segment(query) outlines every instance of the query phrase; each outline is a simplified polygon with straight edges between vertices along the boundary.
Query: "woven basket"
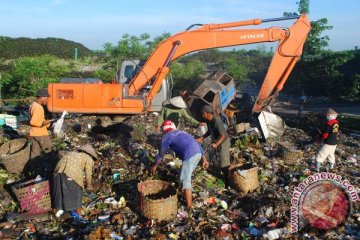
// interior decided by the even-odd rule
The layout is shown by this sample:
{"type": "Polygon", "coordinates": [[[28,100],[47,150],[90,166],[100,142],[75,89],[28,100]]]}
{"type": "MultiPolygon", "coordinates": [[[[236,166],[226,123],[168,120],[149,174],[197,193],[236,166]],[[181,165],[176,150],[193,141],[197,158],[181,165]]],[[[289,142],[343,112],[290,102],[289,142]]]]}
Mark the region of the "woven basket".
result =
{"type": "Polygon", "coordinates": [[[46,212],[51,210],[51,201],[49,184],[49,180],[43,180],[39,182],[34,180],[30,180],[22,183],[18,183],[10,187],[11,188],[17,199],[20,204],[20,208],[25,212],[33,214],[46,212]]]}
{"type": "Polygon", "coordinates": [[[2,155],[6,155],[9,151],[10,147],[10,143],[8,142],[3,143],[0,147],[0,156],[2,155]]]}
{"type": "Polygon", "coordinates": [[[301,150],[293,149],[284,149],[282,155],[285,162],[286,163],[291,165],[295,165],[299,164],[300,161],[303,157],[303,152],[301,150]]]}
{"type": "Polygon", "coordinates": [[[15,153],[24,148],[24,147],[27,143],[27,139],[23,138],[18,138],[20,139],[15,139],[11,140],[9,144],[10,144],[10,148],[8,153],[11,154],[15,153]]]}
{"type": "Polygon", "coordinates": [[[230,172],[230,180],[233,185],[233,186],[238,192],[247,194],[249,192],[253,191],[259,187],[258,174],[258,168],[256,165],[255,167],[250,164],[238,164],[233,167],[230,172]]]}
{"type": "Polygon", "coordinates": [[[26,164],[30,157],[30,146],[28,143],[23,149],[13,154],[8,154],[0,157],[0,162],[5,168],[7,172],[15,174],[20,174],[23,170],[26,164]]]}
{"type": "Polygon", "coordinates": [[[146,217],[150,219],[154,219],[159,221],[166,220],[172,220],[176,218],[177,212],[177,193],[176,189],[167,182],[158,180],[148,180],[150,181],[139,182],[137,186],[140,193],[140,205],[141,213],[146,217]]]}

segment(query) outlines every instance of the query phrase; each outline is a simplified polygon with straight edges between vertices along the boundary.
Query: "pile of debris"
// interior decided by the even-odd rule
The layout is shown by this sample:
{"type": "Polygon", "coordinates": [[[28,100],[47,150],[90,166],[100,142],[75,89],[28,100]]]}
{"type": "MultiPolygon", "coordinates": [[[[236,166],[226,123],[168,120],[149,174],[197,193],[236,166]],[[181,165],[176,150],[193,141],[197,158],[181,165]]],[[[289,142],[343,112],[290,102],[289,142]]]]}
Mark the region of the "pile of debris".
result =
{"type": "MultiPolygon", "coordinates": [[[[360,210],[358,202],[353,202],[346,218],[338,227],[327,231],[314,229],[307,223],[296,233],[291,233],[291,209],[294,190],[311,174],[311,166],[314,162],[314,158],[319,145],[315,144],[312,132],[306,132],[300,129],[287,127],[282,137],[262,142],[256,131],[242,132],[238,129],[229,129],[232,142],[230,151],[232,164],[239,166],[247,165],[257,170],[258,177],[252,188],[239,193],[237,188],[225,189],[223,181],[210,171],[206,171],[198,167],[194,173],[193,190],[194,209],[190,212],[186,211],[184,198],[181,192],[178,192],[177,213],[173,220],[159,221],[144,217],[141,210],[141,197],[138,190],[138,182],[157,179],[172,183],[178,188],[178,171],[181,166],[181,161],[171,154],[166,155],[165,161],[156,175],[151,175],[149,170],[156,154],[161,140],[161,134],[155,131],[156,115],[130,117],[122,122],[109,125],[95,117],[87,116],[71,116],[65,119],[62,134],[53,139],[53,150],[56,155],[62,155],[64,151],[70,151],[83,144],[92,143],[99,157],[93,170],[94,190],[84,193],[83,210],[84,221],[79,221],[66,215],[60,220],[50,213],[30,214],[21,212],[21,207],[9,190],[9,186],[25,176],[17,172],[10,173],[4,169],[0,169],[0,215],[2,219],[0,226],[0,238],[5,239],[85,239],[247,239],[251,238],[268,239],[360,239],[360,210]]],[[[356,136],[342,134],[336,153],[338,158],[335,173],[345,179],[360,192],[360,143],[356,136]]],[[[15,138],[25,137],[29,127],[23,124],[17,131],[3,132],[0,143],[4,144],[15,138]]],[[[240,175],[245,173],[246,169],[235,169],[240,175]]],[[[196,135],[196,129],[189,129],[185,130],[196,135]]],[[[311,121],[313,115],[306,115],[306,120],[311,121]]]]}

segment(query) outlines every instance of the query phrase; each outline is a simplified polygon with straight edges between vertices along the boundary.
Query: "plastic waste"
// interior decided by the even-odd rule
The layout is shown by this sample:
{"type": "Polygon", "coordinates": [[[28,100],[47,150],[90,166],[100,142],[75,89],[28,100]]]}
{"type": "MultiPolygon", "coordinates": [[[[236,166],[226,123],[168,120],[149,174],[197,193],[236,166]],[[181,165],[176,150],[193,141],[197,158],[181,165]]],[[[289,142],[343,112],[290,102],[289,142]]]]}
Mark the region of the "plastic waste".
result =
{"type": "Polygon", "coordinates": [[[175,239],[175,240],[179,239],[179,236],[173,233],[172,233],[168,235],[170,239],[175,239]]]}
{"type": "Polygon", "coordinates": [[[105,198],[104,203],[115,205],[119,204],[118,203],[115,199],[114,197],[110,197],[106,199],[105,198]]]}
{"type": "Polygon", "coordinates": [[[69,113],[66,111],[64,111],[61,116],[54,124],[53,131],[56,136],[58,136],[60,133],[63,125],[64,119],[64,117],[69,113]]]}
{"type": "Polygon", "coordinates": [[[62,217],[60,216],[65,212],[62,210],[58,210],[55,214],[56,217],[58,218],[62,217]]]}
{"type": "Polygon", "coordinates": [[[261,232],[257,229],[255,228],[253,223],[250,222],[249,227],[249,231],[250,235],[255,236],[260,236],[261,232]]]}
{"type": "Polygon", "coordinates": [[[123,240],[123,237],[116,235],[113,231],[110,235],[111,238],[117,240],[123,240]]]}
{"type": "Polygon", "coordinates": [[[352,155],[347,157],[347,161],[350,163],[356,163],[357,161],[356,154],[354,154],[352,155]]]}
{"type": "Polygon", "coordinates": [[[205,200],[205,204],[208,205],[210,205],[216,203],[216,198],[214,197],[209,197],[205,200]]]}
{"type": "Polygon", "coordinates": [[[118,207],[120,207],[121,208],[126,206],[126,201],[124,197],[121,197],[118,202],[118,207]]]}
{"type": "Polygon", "coordinates": [[[232,227],[230,224],[223,224],[221,227],[222,230],[226,231],[230,231],[232,227]]]}
{"type": "Polygon", "coordinates": [[[263,233],[263,238],[271,240],[273,240],[281,238],[287,233],[288,233],[287,228],[281,228],[277,229],[271,230],[270,231],[264,234],[263,233]]]}
{"type": "Polygon", "coordinates": [[[177,217],[181,219],[185,219],[189,217],[188,213],[186,211],[179,209],[178,212],[177,217]]]}
{"type": "Polygon", "coordinates": [[[133,235],[137,230],[136,226],[131,226],[131,227],[126,230],[125,229],[125,234],[129,235],[133,235]]]}
{"type": "Polygon", "coordinates": [[[223,209],[227,209],[228,207],[228,206],[227,202],[226,202],[222,200],[222,201],[219,202],[219,204],[223,209]]]}
{"type": "Polygon", "coordinates": [[[113,175],[113,180],[115,181],[119,179],[121,175],[120,173],[116,173],[114,174],[113,175]]]}
{"type": "Polygon", "coordinates": [[[207,131],[208,130],[206,125],[202,125],[197,128],[198,134],[199,136],[203,136],[207,131]]]}
{"type": "Polygon", "coordinates": [[[73,211],[69,211],[69,215],[74,219],[79,222],[83,223],[87,223],[89,222],[85,220],[77,213],[75,212],[77,211],[71,210],[73,211]]]}
{"type": "Polygon", "coordinates": [[[43,180],[41,176],[39,175],[37,175],[37,176],[34,181],[36,182],[34,183],[41,182],[43,180]]]}

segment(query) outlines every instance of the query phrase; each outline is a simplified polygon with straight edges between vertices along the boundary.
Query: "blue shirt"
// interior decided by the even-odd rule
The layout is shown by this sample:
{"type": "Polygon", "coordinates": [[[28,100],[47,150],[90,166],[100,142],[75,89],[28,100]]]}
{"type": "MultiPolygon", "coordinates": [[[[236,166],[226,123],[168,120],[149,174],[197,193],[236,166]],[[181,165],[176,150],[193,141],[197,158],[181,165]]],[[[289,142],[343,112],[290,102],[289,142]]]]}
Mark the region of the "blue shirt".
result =
{"type": "Polygon", "coordinates": [[[156,164],[159,164],[162,160],[163,156],[165,155],[169,148],[170,148],[175,152],[176,156],[180,158],[181,160],[185,161],[189,159],[196,154],[200,153],[200,154],[204,153],[200,145],[191,135],[186,132],[178,130],[172,130],[164,135],[161,142],[161,147],[160,152],[156,157],[156,164]]]}

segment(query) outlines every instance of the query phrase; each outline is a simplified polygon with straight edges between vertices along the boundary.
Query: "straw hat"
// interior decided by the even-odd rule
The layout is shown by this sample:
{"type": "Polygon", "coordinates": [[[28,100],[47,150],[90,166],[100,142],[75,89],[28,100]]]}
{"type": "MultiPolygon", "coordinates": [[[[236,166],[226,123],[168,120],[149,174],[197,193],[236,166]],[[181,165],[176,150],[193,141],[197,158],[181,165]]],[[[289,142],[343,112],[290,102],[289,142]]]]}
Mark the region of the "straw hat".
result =
{"type": "Polygon", "coordinates": [[[179,96],[169,99],[169,101],[173,106],[184,109],[188,107],[187,106],[185,102],[181,96],[179,96]]]}
{"type": "Polygon", "coordinates": [[[338,115],[338,113],[333,110],[334,109],[329,108],[326,113],[328,115],[338,115]]]}
{"type": "Polygon", "coordinates": [[[79,151],[82,151],[88,154],[96,159],[97,159],[97,155],[94,149],[90,144],[85,144],[87,145],[84,145],[78,148],[79,151]]]}

